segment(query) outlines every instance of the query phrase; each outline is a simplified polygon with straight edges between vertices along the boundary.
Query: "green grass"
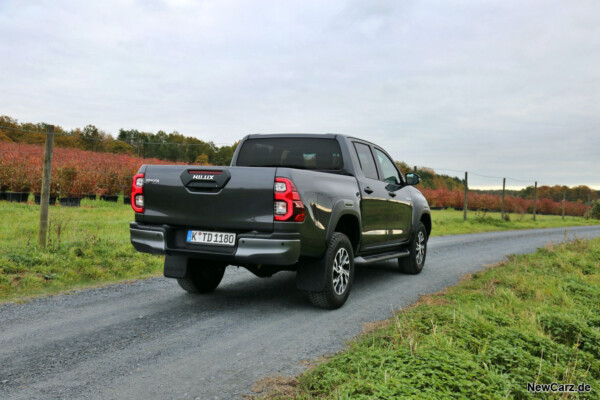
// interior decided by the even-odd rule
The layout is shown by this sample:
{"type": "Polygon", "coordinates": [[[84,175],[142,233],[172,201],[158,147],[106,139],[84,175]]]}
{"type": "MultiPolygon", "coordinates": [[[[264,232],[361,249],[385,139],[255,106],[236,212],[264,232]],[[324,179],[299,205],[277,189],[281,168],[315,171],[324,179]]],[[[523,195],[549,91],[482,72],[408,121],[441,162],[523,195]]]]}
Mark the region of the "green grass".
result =
{"type": "Polygon", "coordinates": [[[162,271],[162,257],[153,256],[136,252],[131,245],[129,239],[129,223],[135,217],[131,207],[124,205],[121,198],[119,203],[82,200],[82,207],[66,207],[54,206],[50,207],[50,221],[49,244],[45,250],[37,246],[37,237],[39,222],[39,207],[32,204],[21,204],[0,202],[0,284],[0,301],[14,300],[28,296],[55,293],[63,290],[159,275],[162,271]]]}
{"type": "MultiPolygon", "coordinates": [[[[348,348],[301,376],[291,390],[295,399],[384,399],[407,398],[415,399],[470,398],[484,399],[533,398],[527,391],[527,382],[548,383],[557,382],[590,384],[593,391],[580,398],[600,398],[600,238],[592,241],[576,240],[572,242],[548,246],[530,255],[514,256],[502,265],[476,274],[444,292],[422,298],[417,305],[402,311],[373,331],[351,342],[348,348]]],[[[270,398],[289,398],[290,387],[285,392],[271,393],[270,398]]],[[[553,398],[547,394],[537,394],[534,398],[553,398]]]]}
{"type": "MultiPolygon", "coordinates": [[[[0,302],[14,300],[76,288],[159,275],[162,271],[162,257],[146,255],[135,251],[129,241],[129,223],[133,218],[133,212],[129,206],[119,203],[83,200],[82,207],[50,207],[50,245],[44,250],[37,246],[39,207],[32,204],[21,204],[0,202],[0,287],[0,302]]],[[[538,216],[538,222],[533,222],[530,216],[511,216],[511,222],[501,221],[498,214],[485,215],[471,212],[467,222],[462,221],[462,212],[451,210],[433,211],[433,236],[442,235],[512,229],[535,228],[593,224],[600,221],[569,217],[564,220],[554,216],[538,216]]]]}
{"type": "Polygon", "coordinates": [[[572,217],[566,216],[563,221],[560,216],[548,215],[537,215],[534,222],[532,214],[508,214],[510,221],[502,220],[499,213],[488,213],[469,211],[467,221],[463,221],[463,211],[448,210],[432,210],[432,221],[433,225],[432,236],[474,233],[523,229],[550,228],[568,226],[576,226],[595,225],[600,224],[600,220],[588,219],[580,217],[572,217]]]}

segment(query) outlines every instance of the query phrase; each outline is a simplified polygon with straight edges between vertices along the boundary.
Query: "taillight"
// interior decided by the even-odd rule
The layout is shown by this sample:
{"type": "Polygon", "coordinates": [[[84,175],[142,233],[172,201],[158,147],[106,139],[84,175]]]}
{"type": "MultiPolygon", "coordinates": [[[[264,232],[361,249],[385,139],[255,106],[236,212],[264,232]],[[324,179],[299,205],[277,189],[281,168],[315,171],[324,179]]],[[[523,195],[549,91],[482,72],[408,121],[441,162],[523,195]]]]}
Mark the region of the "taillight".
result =
{"type": "Polygon", "coordinates": [[[134,211],[138,213],[144,213],[144,196],[143,192],[144,180],[144,174],[136,174],[133,178],[132,182],[131,199],[131,205],[134,211]]]}
{"type": "Polygon", "coordinates": [[[303,222],[305,218],[305,211],[304,206],[296,189],[292,181],[286,178],[276,177],[274,185],[274,220],[277,221],[303,222]]]}

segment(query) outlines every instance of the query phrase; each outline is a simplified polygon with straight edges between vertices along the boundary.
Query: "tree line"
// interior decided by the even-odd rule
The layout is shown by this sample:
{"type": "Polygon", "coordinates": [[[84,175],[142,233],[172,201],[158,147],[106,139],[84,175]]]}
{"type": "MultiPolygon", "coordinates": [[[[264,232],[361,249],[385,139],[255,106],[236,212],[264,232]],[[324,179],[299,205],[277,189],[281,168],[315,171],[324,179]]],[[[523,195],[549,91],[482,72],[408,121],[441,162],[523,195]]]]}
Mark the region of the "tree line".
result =
{"type": "MultiPolygon", "coordinates": [[[[141,131],[134,129],[120,129],[116,138],[92,125],[88,125],[81,129],[65,130],[59,126],[55,126],[55,146],[102,152],[127,154],[147,158],[154,158],[171,161],[207,165],[229,165],[238,143],[227,146],[218,146],[213,142],[183,135],[175,131],[168,133],[161,130],[155,133],[141,131]]],[[[19,123],[16,119],[6,116],[0,116],[0,141],[35,144],[45,143],[46,123],[19,123]]],[[[585,203],[589,200],[599,199],[599,192],[582,185],[570,188],[566,186],[538,186],[538,198],[550,198],[555,201],[561,201],[565,190],[567,201],[585,203]]],[[[426,189],[464,190],[463,181],[459,178],[437,173],[430,168],[418,167],[416,171],[421,177],[420,187],[426,189]]],[[[507,190],[505,194],[531,200],[534,195],[534,186],[529,186],[521,190],[507,190]]],[[[400,160],[395,163],[403,173],[415,172],[415,168],[400,160]]],[[[481,190],[480,193],[500,194],[502,190],[481,190]]]]}
{"type": "MultiPolygon", "coordinates": [[[[598,199],[600,194],[599,191],[594,190],[587,186],[582,185],[571,187],[560,185],[549,186],[547,185],[542,185],[537,187],[537,197],[540,199],[544,198],[559,202],[563,200],[563,195],[566,195],[566,201],[582,203],[587,203],[598,199]]],[[[396,164],[403,173],[412,172],[417,172],[421,179],[420,188],[425,189],[447,189],[451,191],[464,191],[464,185],[463,180],[459,178],[437,173],[432,169],[424,167],[411,167],[404,162],[396,162],[396,164]]],[[[533,184],[520,190],[506,190],[505,195],[525,199],[533,199],[535,195],[535,188],[533,184]]],[[[502,195],[502,189],[478,190],[469,189],[470,191],[485,194],[502,195]]]]}
{"type": "MultiPolygon", "coordinates": [[[[155,133],[139,131],[135,129],[120,129],[116,138],[92,125],[87,125],[83,129],[77,128],[70,130],[66,130],[59,126],[55,126],[55,146],[102,152],[133,155],[145,158],[155,158],[177,162],[193,163],[207,165],[228,165],[231,160],[237,146],[237,142],[231,145],[217,146],[213,141],[204,141],[197,138],[185,136],[177,132],[167,133],[161,130],[155,133]]],[[[40,144],[45,142],[46,123],[19,123],[16,119],[6,116],[0,116],[0,141],[33,144],[40,144]]]]}

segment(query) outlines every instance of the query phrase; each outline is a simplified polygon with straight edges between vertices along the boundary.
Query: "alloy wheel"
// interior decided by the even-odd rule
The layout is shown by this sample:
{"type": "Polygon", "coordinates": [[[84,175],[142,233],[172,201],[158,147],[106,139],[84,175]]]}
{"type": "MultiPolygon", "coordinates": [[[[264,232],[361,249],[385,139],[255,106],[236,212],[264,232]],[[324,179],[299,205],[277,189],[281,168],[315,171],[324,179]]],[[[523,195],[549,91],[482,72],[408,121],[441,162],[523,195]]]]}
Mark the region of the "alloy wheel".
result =
{"type": "Polygon", "coordinates": [[[350,277],[350,258],[347,250],[342,247],[337,252],[334,259],[333,272],[333,282],[334,290],[337,295],[342,295],[345,291],[348,285],[350,277]]]}

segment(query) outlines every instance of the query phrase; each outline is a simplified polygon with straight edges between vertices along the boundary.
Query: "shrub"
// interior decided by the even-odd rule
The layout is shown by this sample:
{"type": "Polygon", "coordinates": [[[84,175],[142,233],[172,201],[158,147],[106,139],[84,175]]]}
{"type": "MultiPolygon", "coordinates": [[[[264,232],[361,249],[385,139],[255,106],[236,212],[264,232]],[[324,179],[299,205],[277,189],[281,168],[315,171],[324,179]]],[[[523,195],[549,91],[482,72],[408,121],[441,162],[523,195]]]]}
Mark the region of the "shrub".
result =
{"type": "Polygon", "coordinates": [[[589,216],[594,219],[599,219],[600,221],[600,200],[597,200],[593,202],[590,209],[589,216]]]}
{"type": "MultiPolygon", "coordinates": [[[[154,159],[146,159],[125,154],[112,154],[80,150],[76,149],[55,147],[53,157],[50,194],[55,195],[59,193],[64,196],[79,197],[91,193],[117,195],[128,190],[132,177],[142,164],[184,164],[154,159]]],[[[41,183],[43,156],[43,146],[20,143],[0,142],[0,189],[14,191],[32,191],[37,194],[41,192],[41,183]]]]}

